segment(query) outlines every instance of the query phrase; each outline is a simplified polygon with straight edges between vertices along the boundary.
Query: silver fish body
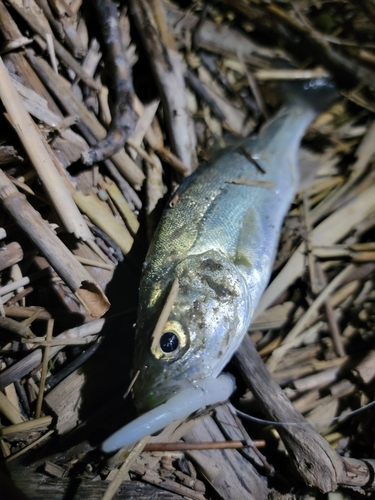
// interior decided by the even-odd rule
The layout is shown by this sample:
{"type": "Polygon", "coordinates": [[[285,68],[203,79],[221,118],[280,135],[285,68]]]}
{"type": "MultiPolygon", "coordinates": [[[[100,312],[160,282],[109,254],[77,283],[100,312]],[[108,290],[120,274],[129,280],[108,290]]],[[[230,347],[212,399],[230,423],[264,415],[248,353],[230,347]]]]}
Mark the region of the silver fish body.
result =
{"type": "Polygon", "coordinates": [[[139,410],[143,411],[163,402],[187,382],[218,375],[239,345],[248,327],[258,302],[268,282],[278,243],[281,226],[299,185],[297,158],[300,141],[305,129],[317,114],[314,108],[303,101],[284,108],[266,127],[257,139],[247,139],[241,145],[226,152],[212,164],[200,169],[182,185],[175,197],[175,205],[166,209],[151,246],[145,263],[141,282],[135,367],[140,373],[134,388],[135,400],[139,410]],[[180,289],[164,331],[178,335],[178,345],[175,351],[168,353],[150,351],[152,333],[169,289],[175,278],[179,279],[180,289]],[[255,159],[258,166],[249,159],[248,155],[255,159]]]}
{"type": "MultiPolygon", "coordinates": [[[[316,103],[319,93],[310,104],[309,99],[299,98],[284,108],[267,124],[257,138],[244,140],[240,145],[227,150],[210,165],[202,167],[183,183],[164,212],[145,261],[141,282],[134,368],[139,374],[134,386],[134,401],[140,414],[152,409],[152,419],[158,420],[156,408],[160,404],[160,415],[170,413],[169,421],[173,421],[173,408],[168,407],[168,401],[176,401],[177,394],[190,394],[191,387],[204,391],[202,381],[218,379],[216,391],[220,392],[219,375],[243,339],[260,298],[269,280],[278,244],[281,225],[299,186],[298,151],[305,129],[318,113],[316,103]],[[179,290],[161,334],[154,335],[155,326],[172,285],[178,278],[179,290]]],[[[146,425],[141,431],[136,420],[126,426],[104,443],[103,448],[106,452],[132,442],[132,435],[146,433],[152,428],[146,425]]],[[[330,100],[324,95],[320,103],[323,110],[330,100]]],[[[220,398],[220,393],[215,399],[221,402],[227,395],[220,398]]],[[[144,415],[137,420],[147,421],[144,415]]]]}

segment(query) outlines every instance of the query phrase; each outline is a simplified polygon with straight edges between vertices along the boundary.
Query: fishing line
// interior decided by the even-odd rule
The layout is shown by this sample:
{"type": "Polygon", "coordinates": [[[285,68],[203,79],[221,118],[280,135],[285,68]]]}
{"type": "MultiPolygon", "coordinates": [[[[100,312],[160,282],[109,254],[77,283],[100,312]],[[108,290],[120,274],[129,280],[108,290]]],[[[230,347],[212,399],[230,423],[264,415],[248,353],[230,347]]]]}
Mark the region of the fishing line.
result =
{"type": "Polygon", "coordinates": [[[336,417],[308,422],[279,422],[266,420],[251,416],[239,410],[235,409],[237,415],[242,418],[256,423],[271,425],[275,427],[279,427],[288,425],[289,426],[309,425],[336,422],[342,419],[346,418],[351,417],[371,408],[375,406],[375,401],[373,401],[356,410],[354,410],[346,414],[336,417]]]}
{"type": "Polygon", "coordinates": [[[132,307],[132,308],[112,314],[103,318],[105,321],[109,321],[115,319],[119,317],[133,313],[137,311],[137,309],[136,307],[132,307]]]}

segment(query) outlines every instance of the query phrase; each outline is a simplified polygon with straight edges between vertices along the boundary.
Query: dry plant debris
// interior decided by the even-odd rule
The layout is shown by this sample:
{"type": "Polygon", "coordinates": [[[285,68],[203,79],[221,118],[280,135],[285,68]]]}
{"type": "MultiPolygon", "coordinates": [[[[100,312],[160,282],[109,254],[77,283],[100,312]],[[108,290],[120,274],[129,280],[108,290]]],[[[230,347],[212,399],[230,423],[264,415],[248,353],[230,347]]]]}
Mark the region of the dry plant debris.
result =
{"type": "Polygon", "coordinates": [[[291,499],[336,498],[364,498],[374,489],[375,451],[373,408],[356,411],[373,402],[375,391],[375,287],[375,208],[374,159],[375,5],[373,0],[323,2],[302,0],[194,2],[83,0],[8,0],[0,3],[0,200],[0,429],[2,498],[162,499],[291,499]],[[214,151],[256,131],[283,101],[280,81],[301,81],[328,76],[334,79],[342,98],[307,130],[300,162],[303,167],[316,169],[318,174],[301,189],[285,223],[272,279],[245,340],[228,369],[236,375],[238,390],[231,402],[167,427],[161,434],[108,458],[101,454],[96,445],[134,415],[129,392],[139,276],[145,254],[165,203],[178,204],[178,198],[169,198],[179,182],[212,156],[214,151]],[[235,409],[254,417],[280,423],[273,425],[240,418],[235,409]]]}

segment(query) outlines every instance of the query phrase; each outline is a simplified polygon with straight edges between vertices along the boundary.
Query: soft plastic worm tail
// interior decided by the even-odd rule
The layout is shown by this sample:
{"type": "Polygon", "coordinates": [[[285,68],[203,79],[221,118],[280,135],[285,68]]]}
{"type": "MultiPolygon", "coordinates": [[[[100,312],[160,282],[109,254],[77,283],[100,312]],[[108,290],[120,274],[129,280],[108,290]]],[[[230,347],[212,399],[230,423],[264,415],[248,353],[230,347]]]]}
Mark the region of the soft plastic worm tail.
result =
{"type": "Polygon", "coordinates": [[[101,449],[106,453],[112,453],[123,447],[133,444],[146,436],[156,433],[174,421],[185,417],[202,408],[227,400],[235,389],[235,383],[233,377],[227,374],[222,374],[218,378],[214,378],[199,380],[195,383],[182,390],[163,404],[142,415],[120,429],[103,442],[101,449]]]}

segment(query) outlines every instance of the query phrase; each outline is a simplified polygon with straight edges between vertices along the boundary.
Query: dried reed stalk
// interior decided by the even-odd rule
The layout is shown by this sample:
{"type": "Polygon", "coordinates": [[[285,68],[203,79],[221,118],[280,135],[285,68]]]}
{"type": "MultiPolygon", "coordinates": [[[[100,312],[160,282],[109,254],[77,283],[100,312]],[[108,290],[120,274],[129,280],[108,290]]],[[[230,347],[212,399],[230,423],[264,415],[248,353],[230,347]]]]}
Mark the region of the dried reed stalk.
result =
{"type": "MultiPolygon", "coordinates": [[[[106,135],[106,130],[97,119],[74,94],[72,90],[61,76],[56,74],[46,61],[40,58],[36,57],[37,56],[29,49],[26,53],[28,59],[41,79],[55,96],[69,114],[79,116],[80,120],[78,125],[89,143],[94,141],[91,139],[94,137],[96,141],[103,139],[106,135]]],[[[140,189],[145,177],[141,170],[125,152],[121,150],[110,158],[123,176],[133,185],[135,189],[140,189]]]]}
{"type": "MultiPolygon", "coordinates": [[[[44,395],[46,376],[47,378],[48,365],[50,354],[50,348],[47,344],[44,349],[43,353],[41,375],[39,385],[39,390],[37,399],[36,403],[35,418],[37,419],[41,417],[42,406],[44,395]]],[[[52,339],[53,332],[54,320],[52,319],[47,321],[47,327],[46,340],[47,342],[52,339]]]]}
{"type": "Polygon", "coordinates": [[[104,232],[117,244],[125,255],[131,250],[134,240],[133,238],[125,226],[121,224],[121,222],[114,218],[107,208],[93,193],[86,196],[81,191],[77,191],[73,194],[73,198],[80,210],[88,216],[94,224],[100,228],[104,232]]]}
{"type": "Polygon", "coordinates": [[[169,32],[165,18],[164,6],[161,1],[154,1],[143,0],[136,2],[131,2],[130,7],[146,50],[149,56],[149,60],[154,72],[160,92],[174,152],[188,169],[187,175],[197,168],[197,158],[195,149],[196,141],[193,124],[188,111],[183,73],[180,57],[175,48],[173,35],[169,32]]]}
{"type": "Polygon", "coordinates": [[[142,451],[149,439],[149,435],[141,440],[134,446],[129,454],[126,459],[121,466],[117,471],[117,473],[112,481],[109,485],[105,493],[102,498],[102,500],[111,500],[115,495],[122,482],[124,481],[128,472],[142,451]]]}
{"type": "MultiPolygon", "coordinates": [[[[15,363],[5,370],[0,375],[0,390],[17,380],[22,378],[38,366],[42,360],[42,354],[40,349],[36,349],[19,361],[15,363]]],[[[104,319],[99,319],[68,330],[55,337],[57,339],[65,339],[86,337],[90,335],[94,335],[100,332],[104,325],[104,319]]],[[[51,357],[61,351],[64,345],[59,345],[51,348],[49,353],[51,357]]]]}
{"type": "Polygon", "coordinates": [[[46,258],[51,265],[61,277],[80,301],[93,316],[102,316],[108,309],[110,305],[108,300],[101,288],[57,236],[36,210],[29,204],[24,195],[22,195],[2,171],[0,171],[0,198],[4,207],[13,217],[46,258]]]}
{"type": "Polygon", "coordinates": [[[56,159],[37,128],[24,107],[22,101],[14,87],[11,79],[1,58],[0,59],[0,97],[10,117],[12,124],[16,131],[48,194],[50,199],[56,210],[67,231],[84,240],[93,238],[85,223],[79,211],[72,200],[71,194],[64,181],[55,168],[56,159]]]}
{"type": "Polygon", "coordinates": [[[16,433],[32,431],[33,430],[51,425],[53,418],[49,416],[37,418],[26,422],[23,421],[0,429],[0,436],[4,436],[16,433]]]}

